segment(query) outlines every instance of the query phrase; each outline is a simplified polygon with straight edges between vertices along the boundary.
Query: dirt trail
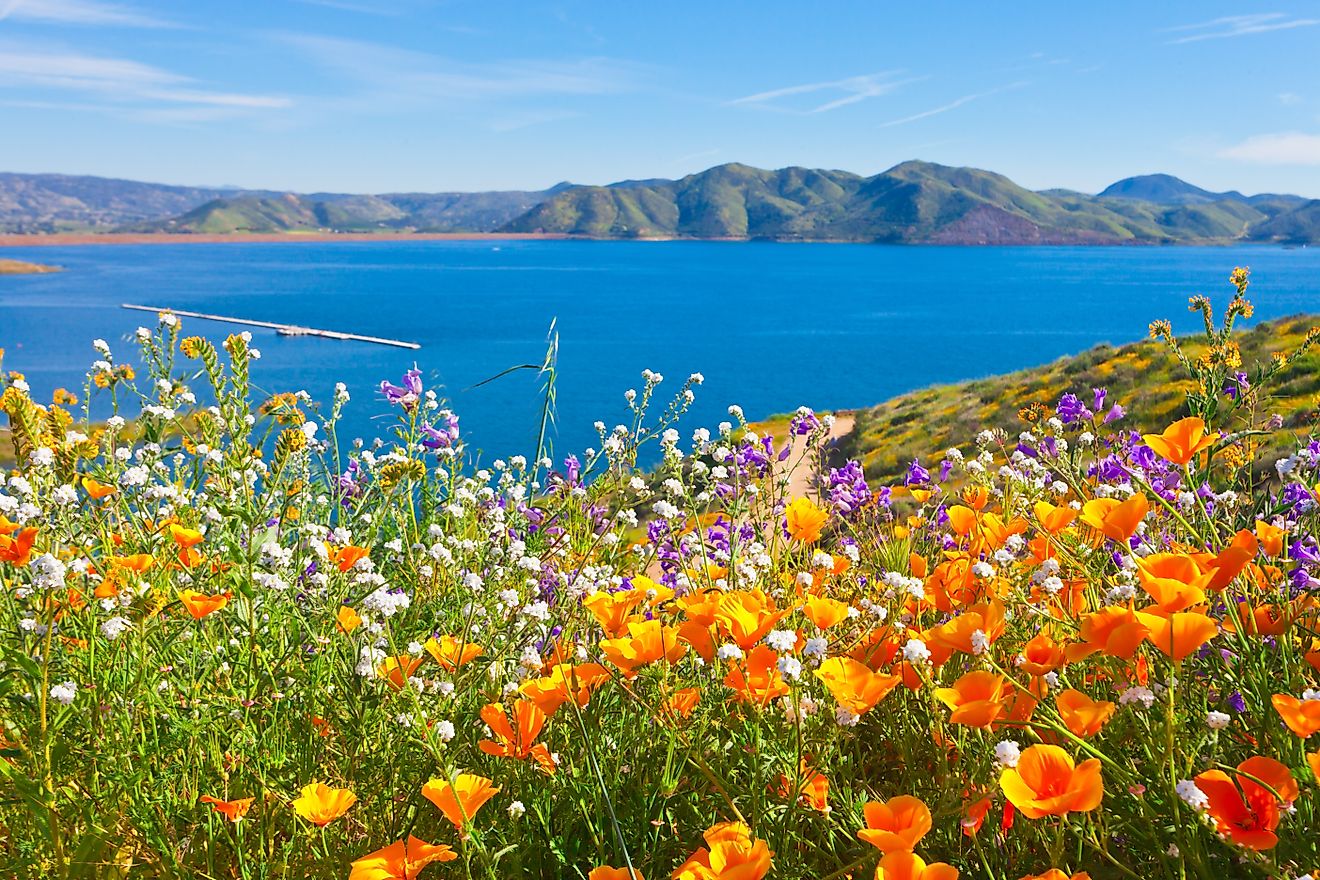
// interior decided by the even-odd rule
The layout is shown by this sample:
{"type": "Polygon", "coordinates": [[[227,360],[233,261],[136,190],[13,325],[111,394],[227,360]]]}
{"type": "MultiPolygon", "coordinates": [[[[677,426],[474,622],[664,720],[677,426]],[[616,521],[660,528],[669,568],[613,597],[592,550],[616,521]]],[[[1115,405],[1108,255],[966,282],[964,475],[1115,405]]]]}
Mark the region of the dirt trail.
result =
{"type": "MultiPolygon", "coordinates": [[[[793,463],[789,474],[788,497],[790,499],[806,495],[814,490],[813,481],[816,460],[814,456],[801,456],[807,438],[797,436],[794,440],[793,450],[786,462],[793,463]]],[[[837,413],[828,436],[827,443],[834,443],[853,432],[855,425],[855,413],[846,411],[837,413]]]]}

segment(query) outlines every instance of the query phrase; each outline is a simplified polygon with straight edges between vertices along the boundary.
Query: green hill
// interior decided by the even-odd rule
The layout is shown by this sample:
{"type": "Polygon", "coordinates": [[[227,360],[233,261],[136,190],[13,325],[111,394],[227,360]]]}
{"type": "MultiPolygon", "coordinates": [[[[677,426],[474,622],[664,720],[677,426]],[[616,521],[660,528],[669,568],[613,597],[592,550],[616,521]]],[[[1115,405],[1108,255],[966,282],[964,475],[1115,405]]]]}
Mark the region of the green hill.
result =
{"type": "MultiPolygon", "coordinates": [[[[1108,388],[1108,403],[1121,403],[1129,414],[1113,427],[1154,431],[1185,414],[1185,392],[1191,387],[1180,364],[1162,343],[1147,341],[1117,347],[1102,345],[1044,366],[993,377],[927,388],[902,395],[874,407],[857,411],[854,431],[843,439],[841,454],[862,460],[868,477],[881,484],[900,480],[909,461],[938,462],[948,447],[965,443],[983,429],[1000,427],[1012,437],[1029,428],[1018,415],[1021,408],[1040,402],[1051,409],[1063,394],[1070,391],[1089,403],[1094,387],[1108,388]]],[[[1311,422],[1320,403],[1320,353],[1311,352],[1274,380],[1272,397],[1262,402],[1262,410],[1282,416],[1286,426],[1299,428],[1311,422]]],[[[1267,362],[1272,352],[1293,351],[1319,319],[1311,315],[1268,322],[1236,335],[1245,365],[1267,362]]],[[[1204,350],[1202,343],[1183,340],[1184,349],[1193,360],[1204,350]]]]}
{"type": "Polygon", "coordinates": [[[1033,192],[993,172],[910,161],[868,178],[846,172],[793,167],[771,171],[730,163],[676,180],[631,181],[608,186],[574,187],[547,199],[505,227],[506,231],[563,233],[605,238],[668,237],[987,244],[1225,243],[1237,240],[1280,240],[1280,234],[1255,231],[1277,221],[1292,242],[1320,232],[1320,219],[1297,197],[1244,197],[1237,193],[1214,194],[1164,175],[1154,182],[1123,181],[1098,196],[1059,190],[1033,192]]]}

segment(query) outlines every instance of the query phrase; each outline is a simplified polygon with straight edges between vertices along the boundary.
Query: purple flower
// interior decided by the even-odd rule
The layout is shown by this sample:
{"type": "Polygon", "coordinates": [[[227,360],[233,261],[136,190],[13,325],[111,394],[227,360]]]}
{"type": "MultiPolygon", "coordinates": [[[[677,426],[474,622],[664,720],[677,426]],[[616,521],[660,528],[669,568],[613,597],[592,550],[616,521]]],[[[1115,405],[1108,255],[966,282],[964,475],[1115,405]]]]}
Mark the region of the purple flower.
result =
{"type": "Polygon", "coordinates": [[[1124,409],[1120,404],[1115,404],[1106,414],[1103,419],[1103,424],[1108,424],[1123,418],[1126,414],[1124,409]]]}
{"type": "Polygon", "coordinates": [[[1240,371],[1235,373],[1229,383],[1225,385],[1223,391],[1227,397],[1234,400],[1238,399],[1239,396],[1249,390],[1251,386],[1246,373],[1240,371]]]}
{"type": "Polygon", "coordinates": [[[421,442],[424,447],[430,449],[448,448],[459,438],[459,421],[456,415],[446,410],[442,410],[439,415],[442,424],[436,426],[425,424],[421,425],[420,429],[425,436],[421,442]]]}
{"type": "Polygon", "coordinates": [[[1093,403],[1092,410],[1099,411],[1104,408],[1104,403],[1107,393],[1106,388],[1093,388],[1093,403]]]}
{"type": "Polygon", "coordinates": [[[916,485],[923,485],[930,483],[930,473],[924,468],[920,464],[918,459],[914,459],[908,467],[905,479],[905,484],[909,486],[916,485]]]}
{"type": "Polygon", "coordinates": [[[1071,424],[1078,421],[1090,419],[1092,415],[1091,411],[1087,409],[1076,395],[1070,392],[1063,394],[1056,408],[1057,415],[1064,424],[1071,424]]]}
{"type": "Polygon", "coordinates": [[[422,393],[421,372],[415,368],[404,373],[402,380],[403,386],[394,385],[386,381],[382,381],[379,387],[391,405],[401,405],[407,410],[414,409],[422,393]]]}

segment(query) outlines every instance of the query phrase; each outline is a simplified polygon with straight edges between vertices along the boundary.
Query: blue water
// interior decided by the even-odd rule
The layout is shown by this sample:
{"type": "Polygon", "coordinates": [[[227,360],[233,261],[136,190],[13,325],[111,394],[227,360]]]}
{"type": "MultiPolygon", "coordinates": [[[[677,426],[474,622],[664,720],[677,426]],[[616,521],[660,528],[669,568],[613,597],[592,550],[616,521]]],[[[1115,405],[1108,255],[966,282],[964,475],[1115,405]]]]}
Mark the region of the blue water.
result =
{"type": "MultiPolygon", "coordinates": [[[[370,438],[382,430],[376,417],[388,409],[372,389],[415,364],[459,413],[470,442],[492,456],[531,451],[540,401],[537,377],[529,370],[474,389],[472,385],[518,363],[541,363],[552,318],[561,337],[556,454],[593,445],[597,418],[611,425],[628,420],[623,391],[639,385],[644,367],[661,372],[672,390],[694,370],[706,376],[687,426],[716,425],[735,402],[752,418],[808,405],[821,409],[865,406],[914,388],[1043,363],[1103,341],[1121,343],[1143,337],[1150,319],[1169,316],[1181,332],[1195,330],[1197,319],[1185,310],[1188,295],[1206,292],[1220,305],[1228,299],[1227,275],[1235,265],[1250,265],[1258,320],[1320,309],[1320,249],[1230,248],[979,248],[757,243],[366,242],[9,248],[3,256],[64,265],[59,275],[0,276],[0,346],[7,350],[4,367],[24,372],[37,395],[59,386],[77,388],[95,355],[89,341],[105,337],[123,361],[131,356],[130,334],[153,316],[118,308],[133,302],[406,339],[422,343],[420,352],[254,331],[262,355],[253,379],[265,391],[305,390],[327,400],[336,381],[346,381],[353,395],[346,433],[370,438]]],[[[234,328],[188,319],[184,330],[220,339],[234,328]]]]}

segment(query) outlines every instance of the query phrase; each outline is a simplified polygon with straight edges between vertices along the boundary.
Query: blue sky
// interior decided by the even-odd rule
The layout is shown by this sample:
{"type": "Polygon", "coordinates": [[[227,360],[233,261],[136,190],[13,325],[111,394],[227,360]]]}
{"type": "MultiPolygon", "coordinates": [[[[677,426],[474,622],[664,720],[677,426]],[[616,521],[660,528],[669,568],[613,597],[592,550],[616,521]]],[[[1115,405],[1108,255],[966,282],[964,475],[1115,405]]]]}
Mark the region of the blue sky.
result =
{"type": "Polygon", "coordinates": [[[441,0],[0,0],[0,170],[87,173],[175,183],[364,192],[540,188],[561,180],[599,184],[632,177],[673,177],[732,160],[764,167],[803,165],[875,173],[911,157],[996,170],[1033,189],[1058,186],[1093,192],[1126,175],[1166,170],[1207,188],[1320,193],[1320,4],[1180,3],[762,2],[521,2],[441,0]]]}

